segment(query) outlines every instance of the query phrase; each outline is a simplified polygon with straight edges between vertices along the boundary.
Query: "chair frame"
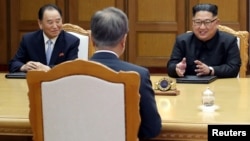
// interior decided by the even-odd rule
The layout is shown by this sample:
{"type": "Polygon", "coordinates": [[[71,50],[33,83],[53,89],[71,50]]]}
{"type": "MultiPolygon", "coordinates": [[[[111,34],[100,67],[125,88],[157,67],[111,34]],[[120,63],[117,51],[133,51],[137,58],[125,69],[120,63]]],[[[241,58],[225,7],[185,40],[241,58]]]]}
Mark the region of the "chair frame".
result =
{"type": "Polygon", "coordinates": [[[140,77],[138,73],[133,71],[124,71],[116,72],[102,64],[96,62],[77,59],[78,60],[68,61],[60,64],[56,66],[47,72],[41,71],[31,71],[27,72],[27,76],[26,78],[29,90],[28,95],[30,103],[30,111],[29,116],[32,129],[33,133],[33,141],[44,141],[43,130],[43,122],[42,99],[42,95],[41,88],[42,82],[46,82],[56,80],[65,77],[75,75],[87,75],[106,80],[107,81],[115,83],[124,83],[125,95],[124,94],[125,102],[125,111],[126,141],[136,141],[138,140],[137,136],[139,128],[140,123],[139,106],[140,97],[139,93],[140,77]]]}
{"type": "Polygon", "coordinates": [[[246,76],[248,64],[248,55],[249,43],[248,45],[249,32],[247,31],[236,31],[229,27],[224,25],[218,25],[218,29],[221,31],[223,31],[231,34],[239,38],[240,40],[240,48],[241,65],[239,73],[239,77],[241,78],[245,78],[246,76]]]}
{"type": "Polygon", "coordinates": [[[69,23],[65,23],[64,25],[63,23],[62,29],[68,32],[73,32],[83,35],[88,36],[89,38],[88,54],[88,58],[89,58],[94,54],[95,50],[95,49],[92,42],[91,37],[91,30],[86,30],[81,27],[80,26],[69,23]]]}

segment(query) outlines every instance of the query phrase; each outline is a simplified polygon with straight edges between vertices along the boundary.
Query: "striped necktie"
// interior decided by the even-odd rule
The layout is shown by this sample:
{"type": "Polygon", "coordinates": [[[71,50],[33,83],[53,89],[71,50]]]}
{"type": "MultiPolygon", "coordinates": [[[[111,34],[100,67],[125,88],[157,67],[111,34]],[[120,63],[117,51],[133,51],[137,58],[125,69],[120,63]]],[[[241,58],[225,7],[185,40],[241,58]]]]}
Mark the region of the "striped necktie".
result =
{"type": "Polygon", "coordinates": [[[46,53],[47,66],[48,65],[49,65],[50,60],[52,52],[52,46],[53,42],[50,40],[47,41],[48,47],[46,53]]]}

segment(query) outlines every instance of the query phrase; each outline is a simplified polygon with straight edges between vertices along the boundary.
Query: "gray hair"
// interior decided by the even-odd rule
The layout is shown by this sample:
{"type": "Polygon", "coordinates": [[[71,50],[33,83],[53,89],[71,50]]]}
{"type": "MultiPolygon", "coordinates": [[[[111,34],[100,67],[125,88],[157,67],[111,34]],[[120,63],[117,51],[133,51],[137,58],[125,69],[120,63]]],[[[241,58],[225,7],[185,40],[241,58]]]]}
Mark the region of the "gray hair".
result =
{"type": "Polygon", "coordinates": [[[92,16],[91,21],[91,35],[96,46],[97,47],[102,47],[107,46],[112,47],[118,44],[129,30],[128,25],[128,19],[126,14],[121,10],[117,8],[113,7],[109,7],[99,11],[98,11],[92,16]]]}

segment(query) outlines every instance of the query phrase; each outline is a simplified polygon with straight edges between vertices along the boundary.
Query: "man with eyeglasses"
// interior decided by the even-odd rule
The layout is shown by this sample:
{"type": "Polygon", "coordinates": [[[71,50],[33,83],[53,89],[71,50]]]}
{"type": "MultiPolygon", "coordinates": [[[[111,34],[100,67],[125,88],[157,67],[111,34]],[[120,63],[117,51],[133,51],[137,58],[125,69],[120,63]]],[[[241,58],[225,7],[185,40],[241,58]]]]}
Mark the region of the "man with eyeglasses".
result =
{"type": "Polygon", "coordinates": [[[214,75],[220,78],[224,78],[237,77],[241,65],[240,52],[237,43],[237,38],[234,36],[222,31],[218,31],[217,27],[219,24],[218,11],[218,7],[213,4],[198,4],[193,7],[192,11],[193,17],[192,21],[193,23],[193,32],[188,32],[178,36],[175,43],[169,62],[167,64],[167,72],[169,76],[177,78],[178,77],[183,77],[186,75],[194,75],[201,76],[214,75]]]}

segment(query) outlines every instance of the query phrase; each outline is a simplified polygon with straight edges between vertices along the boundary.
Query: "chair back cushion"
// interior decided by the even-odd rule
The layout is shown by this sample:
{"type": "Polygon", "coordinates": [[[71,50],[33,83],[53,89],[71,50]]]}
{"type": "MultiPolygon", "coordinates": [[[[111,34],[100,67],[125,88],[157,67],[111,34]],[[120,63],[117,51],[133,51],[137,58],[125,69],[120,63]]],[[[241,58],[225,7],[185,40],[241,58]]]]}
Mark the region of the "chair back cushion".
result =
{"type": "Polygon", "coordinates": [[[62,29],[71,34],[79,38],[80,40],[78,56],[78,58],[86,60],[95,52],[93,45],[93,44],[90,39],[91,30],[90,32],[90,30],[86,30],[79,26],[74,24],[69,23],[65,23],[64,25],[63,23],[62,29]]]}
{"type": "Polygon", "coordinates": [[[79,38],[80,39],[80,43],[78,48],[79,48],[78,54],[78,58],[86,60],[88,59],[88,55],[89,41],[89,37],[84,35],[79,34],[74,32],[67,32],[79,38]]]}
{"type": "Polygon", "coordinates": [[[120,141],[125,140],[125,131],[124,96],[124,85],[119,83],[114,83],[99,79],[95,77],[83,75],[73,75],[49,82],[42,82],[42,97],[43,101],[42,106],[43,110],[44,126],[44,137],[46,141],[108,141],[120,141]]]}

